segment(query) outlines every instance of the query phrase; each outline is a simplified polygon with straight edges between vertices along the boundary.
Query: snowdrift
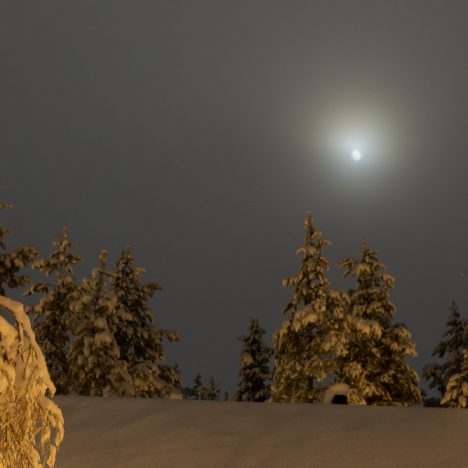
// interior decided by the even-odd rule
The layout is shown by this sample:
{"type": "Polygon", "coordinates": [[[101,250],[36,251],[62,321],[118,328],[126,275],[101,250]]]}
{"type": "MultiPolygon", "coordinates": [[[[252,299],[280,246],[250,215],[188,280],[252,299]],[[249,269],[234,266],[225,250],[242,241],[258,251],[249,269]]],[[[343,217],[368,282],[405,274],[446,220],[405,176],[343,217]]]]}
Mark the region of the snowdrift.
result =
{"type": "Polygon", "coordinates": [[[380,468],[391,467],[426,468],[430,467],[457,468],[468,466],[468,411],[455,409],[383,407],[225,402],[65,396],[53,398],[63,410],[65,421],[65,438],[58,453],[56,468],[121,468],[160,468],[261,467],[328,468],[339,467],[380,468]]]}

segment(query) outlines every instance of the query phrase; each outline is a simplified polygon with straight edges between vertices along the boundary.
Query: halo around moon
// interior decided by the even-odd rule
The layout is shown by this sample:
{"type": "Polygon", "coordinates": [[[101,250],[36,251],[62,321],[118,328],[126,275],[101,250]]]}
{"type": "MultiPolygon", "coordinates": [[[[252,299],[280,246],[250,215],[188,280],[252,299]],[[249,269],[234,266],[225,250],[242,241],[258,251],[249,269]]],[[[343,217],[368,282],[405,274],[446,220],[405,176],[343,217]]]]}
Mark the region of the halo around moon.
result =
{"type": "Polygon", "coordinates": [[[352,159],[357,162],[358,161],[360,161],[362,157],[362,153],[359,150],[355,149],[357,150],[353,150],[351,154],[352,159]]]}

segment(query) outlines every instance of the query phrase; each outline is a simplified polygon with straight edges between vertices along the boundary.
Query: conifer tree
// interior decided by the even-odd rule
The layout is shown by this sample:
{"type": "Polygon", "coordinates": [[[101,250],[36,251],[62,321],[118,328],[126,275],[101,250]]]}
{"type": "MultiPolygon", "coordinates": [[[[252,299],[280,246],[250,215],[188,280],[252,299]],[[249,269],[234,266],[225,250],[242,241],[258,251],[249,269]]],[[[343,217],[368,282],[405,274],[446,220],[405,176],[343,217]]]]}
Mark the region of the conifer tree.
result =
{"type": "Polygon", "coordinates": [[[203,400],[207,399],[208,389],[208,388],[203,385],[202,380],[201,374],[197,374],[193,381],[194,383],[191,393],[196,400],[203,400]]]}
{"type": "Polygon", "coordinates": [[[57,389],[57,394],[68,393],[68,368],[67,355],[70,345],[70,338],[69,325],[71,304],[79,299],[80,291],[75,279],[74,270],[76,264],[81,261],[81,257],[74,252],[75,245],[69,240],[67,231],[64,227],[61,237],[52,243],[56,250],[51,253],[48,259],[43,259],[34,263],[33,268],[45,274],[46,281],[33,284],[25,294],[30,295],[36,293],[42,294],[42,299],[32,308],[33,324],[37,340],[44,354],[51,377],[57,389]]]}
{"type": "Polygon", "coordinates": [[[162,288],[156,283],[143,284],[140,277],[145,270],[141,268],[136,268],[130,247],[128,245],[122,252],[117,262],[115,272],[111,277],[112,287],[118,302],[118,312],[116,318],[115,340],[120,350],[120,358],[127,362],[129,372],[133,379],[135,396],[154,397],[175,397],[180,394],[181,386],[180,374],[175,367],[164,364],[166,357],[162,342],[164,338],[171,342],[180,341],[180,335],[175,330],[159,330],[154,323],[154,313],[148,303],[157,291],[162,288]]]}
{"type": "Polygon", "coordinates": [[[214,378],[215,377],[209,377],[209,385],[208,390],[206,394],[206,399],[209,400],[219,400],[221,391],[221,384],[216,382],[214,378]]]}
{"type": "Polygon", "coordinates": [[[193,381],[194,383],[193,388],[185,387],[182,391],[183,395],[185,399],[200,400],[219,400],[221,389],[221,385],[215,381],[214,377],[209,377],[209,387],[203,386],[201,374],[197,374],[193,381]]]}
{"type": "Polygon", "coordinates": [[[352,388],[351,401],[357,403],[388,405],[393,404],[408,405],[419,403],[421,399],[417,374],[405,361],[406,357],[416,357],[416,349],[410,333],[403,324],[392,323],[396,307],[390,300],[389,291],[394,285],[395,279],[387,273],[385,265],[378,261],[377,251],[370,249],[364,241],[361,245],[361,257],[358,261],[348,257],[339,263],[345,271],[345,276],[351,276],[357,279],[357,288],[349,291],[350,304],[344,331],[348,338],[347,350],[336,361],[335,374],[338,381],[348,384],[352,388]]]}
{"type": "MultiPolygon", "coordinates": [[[[10,252],[6,252],[6,242],[5,237],[14,230],[8,227],[0,227],[0,295],[6,295],[6,288],[14,289],[26,286],[30,281],[29,276],[21,273],[24,268],[33,262],[37,255],[37,251],[34,247],[27,245],[10,252]]],[[[12,205],[3,202],[0,206],[0,210],[12,208],[12,205]]]]}
{"type": "Polygon", "coordinates": [[[271,373],[269,367],[269,361],[274,351],[267,347],[263,342],[263,336],[266,332],[260,327],[258,319],[251,319],[249,325],[249,330],[247,335],[238,338],[243,344],[240,360],[240,366],[238,390],[236,397],[237,401],[245,401],[262,402],[269,399],[271,390],[270,384],[267,383],[271,378],[271,373]]]}
{"type": "Polygon", "coordinates": [[[430,388],[435,388],[440,392],[441,398],[445,395],[449,379],[454,375],[460,373],[464,360],[464,350],[468,350],[468,333],[466,321],[462,320],[456,303],[452,301],[449,311],[448,318],[446,324],[446,330],[443,337],[447,338],[437,345],[431,356],[436,356],[440,358],[445,358],[443,364],[431,363],[425,366],[423,370],[423,376],[429,383],[430,388]]]}
{"type": "Polygon", "coordinates": [[[272,388],[272,401],[311,402],[320,398],[321,389],[314,387],[314,380],[322,380],[326,375],[323,358],[318,351],[321,345],[320,341],[325,333],[323,330],[326,316],[331,300],[328,280],[325,275],[329,267],[329,263],[322,253],[323,249],[332,243],[321,238],[321,233],[314,228],[312,216],[308,213],[304,224],[305,236],[304,245],[298,249],[296,253],[303,255],[299,271],[294,277],[283,280],[283,286],[287,287],[292,286],[294,291],[292,299],[286,306],[284,310],[288,317],[274,335],[275,347],[274,353],[275,367],[274,378],[272,388]]]}
{"type": "Polygon", "coordinates": [[[452,374],[449,379],[446,386],[446,390],[441,402],[442,406],[446,406],[460,408],[468,408],[468,350],[464,349],[462,352],[462,356],[463,360],[459,372],[452,374]]]}
{"type": "Polygon", "coordinates": [[[116,320],[118,312],[118,299],[111,289],[108,281],[109,275],[106,269],[107,251],[102,251],[99,257],[99,266],[93,270],[92,279],[84,279],[81,285],[81,295],[78,300],[71,304],[71,330],[75,338],[68,353],[70,390],[82,395],[105,396],[112,394],[123,396],[129,396],[133,394],[133,388],[132,381],[127,368],[127,361],[120,359],[120,350],[115,338],[116,320]]]}
{"type": "Polygon", "coordinates": [[[197,399],[202,399],[201,396],[203,392],[202,389],[204,388],[202,384],[201,378],[201,374],[197,374],[193,380],[194,385],[191,387],[183,387],[182,390],[182,394],[184,399],[190,399],[188,400],[197,399]]]}

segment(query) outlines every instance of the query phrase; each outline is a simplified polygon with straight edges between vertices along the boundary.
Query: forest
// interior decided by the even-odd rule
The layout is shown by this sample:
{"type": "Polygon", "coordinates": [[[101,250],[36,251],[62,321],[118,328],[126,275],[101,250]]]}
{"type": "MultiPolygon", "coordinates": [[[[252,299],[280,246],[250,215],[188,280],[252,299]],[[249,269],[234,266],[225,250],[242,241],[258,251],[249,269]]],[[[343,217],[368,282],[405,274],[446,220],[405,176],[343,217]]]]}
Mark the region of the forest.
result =
{"type": "MultiPolygon", "coordinates": [[[[344,276],[353,277],[355,288],[344,291],[333,290],[327,276],[329,264],[324,252],[331,244],[314,226],[312,215],[308,212],[304,224],[304,243],[297,250],[300,262],[296,275],[283,280],[283,286],[292,290],[291,298],[284,308],[283,322],[273,336],[273,349],[266,345],[264,339],[265,332],[257,319],[250,319],[245,336],[240,336],[239,378],[237,391],[233,395],[221,394],[221,385],[211,376],[204,384],[201,375],[195,376],[192,386],[184,385],[178,365],[167,363],[165,349],[166,343],[176,343],[182,338],[177,331],[159,328],[150,301],[160,288],[157,282],[143,283],[142,275],[146,269],[136,266],[130,246],[124,247],[115,265],[108,266],[107,251],[103,250],[89,277],[78,279],[74,269],[81,259],[66,229],[53,241],[50,256],[42,258],[31,244],[12,250],[7,249],[7,236],[14,230],[9,227],[0,227],[0,305],[11,314],[10,321],[0,315],[0,461],[6,464],[28,460],[33,465],[43,459],[53,466],[56,451],[63,437],[63,418],[59,409],[50,398],[54,395],[110,396],[198,400],[234,400],[246,402],[319,403],[333,385],[345,385],[345,403],[358,405],[439,406],[466,408],[468,404],[468,321],[462,318],[455,302],[450,306],[443,340],[435,346],[433,355],[438,361],[424,366],[423,377],[439,395],[428,397],[420,387],[420,377],[407,361],[416,355],[416,345],[405,324],[394,322],[395,307],[389,296],[396,281],[379,260],[377,251],[362,241],[359,258],[344,258],[339,264],[344,276]],[[32,303],[25,306],[8,298],[13,289],[19,292],[32,303]],[[39,448],[32,451],[37,433],[41,433],[39,448]],[[42,277],[41,281],[31,279],[31,270],[42,277]]],[[[12,205],[2,204],[0,209],[10,209],[12,205]]]]}

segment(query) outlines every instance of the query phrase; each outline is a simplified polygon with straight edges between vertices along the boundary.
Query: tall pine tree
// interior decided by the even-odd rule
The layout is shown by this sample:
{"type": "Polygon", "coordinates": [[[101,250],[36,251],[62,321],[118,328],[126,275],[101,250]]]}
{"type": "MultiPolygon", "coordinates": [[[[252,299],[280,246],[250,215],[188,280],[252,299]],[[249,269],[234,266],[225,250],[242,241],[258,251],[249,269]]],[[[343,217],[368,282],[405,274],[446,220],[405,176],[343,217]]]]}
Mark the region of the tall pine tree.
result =
{"type": "MultiPolygon", "coordinates": [[[[6,288],[14,289],[26,286],[30,281],[29,276],[21,273],[24,268],[32,263],[37,255],[37,250],[33,247],[29,245],[23,246],[13,251],[6,252],[6,236],[13,231],[10,227],[0,227],[0,295],[6,296],[6,288]]],[[[0,206],[0,210],[12,208],[12,205],[3,202],[0,206]]]]}
{"type": "Polygon", "coordinates": [[[260,327],[258,319],[251,319],[249,325],[249,330],[247,335],[238,338],[243,344],[240,360],[240,366],[238,390],[236,397],[237,401],[243,401],[262,402],[270,398],[271,386],[268,382],[271,378],[271,373],[269,367],[269,361],[274,351],[267,347],[263,341],[263,336],[266,332],[260,327]]]}
{"type": "Polygon", "coordinates": [[[102,251],[99,258],[99,266],[93,270],[93,279],[84,279],[81,286],[81,296],[77,301],[71,304],[72,313],[70,323],[72,332],[75,337],[67,356],[69,365],[70,390],[82,395],[105,396],[112,394],[123,396],[133,396],[133,389],[132,380],[129,374],[126,361],[121,359],[119,347],[115,338],[118,309],[118,299],[111,289],[109,282],[109,275],[106,269],[107,251],[102,251]]]}
{"type": "Polygon", "coordinates": [[[376,250],[370,249],[364,241],[361,245],[361,258],[357,260],[348,257],[339,263],[345,271],[345,276],[351,276],[357,279],[357,288],[349,291],[350,308],[344,326],[344,332],[348,337],[347,350],[336,361],[335,374],[338,381],[349,384],[353,391],[350,399],[357,403],[361,402],[384,405],[396,404],[408,406],[420,402],[421,396],[418,387],[418,375],[405,361],[406,357],[416,357],[416,349],[410,333],[403,324],[392,323],[396,307],[390,300],[389,291],[394,285],[395,279],[387,273],[385,265],[378,261],[376,250]]]}
{"type": "Polygon", "coordinates": [[[36,293],[42,294],[42,299],[32,308],[33,324],[37,340],[44,354],[51,377],[56,387],[58,394],[68,393],[68,366],[67,355],[70,345],[70,338],[69,325],[71,304],[79,299],[80,289],[76,282],[74,272],[75,266],[82,258],[74,252],[75,245],[69,241],[67,230],[63,229],[62,235],[52,245],[57,249],[51,253],[48,259],[43,259],[34,263],[33,268],[43,273],[46,277],[46,281],[34,283],[26,293],[27,296],[36,293]]]}
{"type": "Polygon", "coordinates": [[[129,371],[133,380],[135,396],[154,397],[152,396],[162,397],[177,396],[181,390],[181,380],[177,369],[164,363],[166,356],[162,343],[163,339],[173,342],[179,341],[180,337],[175,330],[159,330],[154,323],[154,313],[149,304],[156,291],[161,289],[157,283],[142,284],[141,275],[145,270],[141,268],[136,268],[130,247],[128,245],[122,252],[117,262],[115,271],[111,278],[112,287],[119,306],[116,321],[115,339],[120,351],[120,358],[127,362],[129,371]]]}
{"type": "Polygon", "coordinates": [[[305,236],[304,245],[295,252],[303,256],[299,270],[294,277],[283,280],[283,286],[293,288],[293,298],[286,306],[284,312],[288,317],[274,335],[275,347],[274,353],[275,369],[272,390],[272,400],[290,402],[311,402],[320,398],[321,389],[314,386],[314,381],[323,379],[326,375],[323,358],[317,350],[323,332],[321,328],[332,298],[326,273],[329,267],[329,263],[322,253],[323,249],[332,243],[321,238],[321,233],[314,228],[312,216],[308,213],[304,224],[305,236]]]}
{"type": "Polygon", "coordinates": [[[443,337],[447,338],[437,345],[431,356],[436,356],[444,360],[441,364],[437,363],[431,363],[425,366],[423,370],[423,376],[429,383],[430,388],[435,388],[440,392],[441,398],[445,395],[449,379],[454,375],[460,373],[464,362],[464,351],[468,349],[468,329],[466,321],[462,320],[456,303],[452,301],[449,311],[448,318],[446,324],[446,330],[443,337]]]}

